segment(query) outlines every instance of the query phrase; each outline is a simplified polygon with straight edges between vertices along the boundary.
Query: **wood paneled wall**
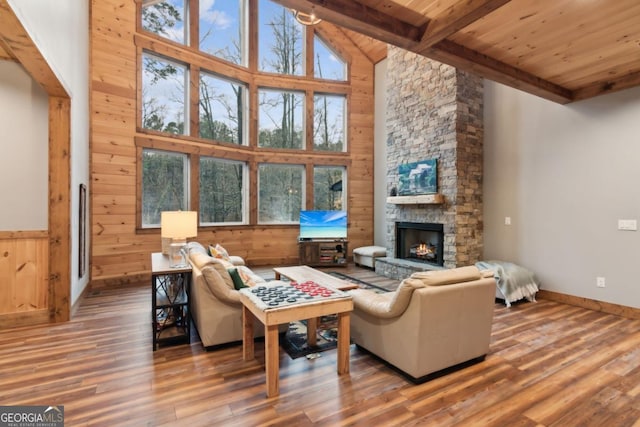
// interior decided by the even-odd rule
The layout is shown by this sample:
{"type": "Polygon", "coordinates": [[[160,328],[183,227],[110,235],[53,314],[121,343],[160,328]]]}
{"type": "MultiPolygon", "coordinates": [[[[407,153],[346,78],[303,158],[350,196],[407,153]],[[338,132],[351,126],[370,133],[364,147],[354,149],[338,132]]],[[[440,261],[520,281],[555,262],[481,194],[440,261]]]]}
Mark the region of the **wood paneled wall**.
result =
{"type": "Polygon", "coordinates": [[[49,240],[47,231],[34,231],[30,232],[0,232],[0,327],[13,327],[25,324],[43,323],[48,321],[49,317],[48,301],[49,289],[49,240]]]}
{"type": "MultiPolygon", "coordinates": [[[[311,165],[315,159],[346,164],[348,172],[347,185],[350,247],[372,244],[373,238],[373,172],[374,64],[339,30],[325,22],[316,28],[324,38],[332,41],[350,62],[349,82],[345,91],[348,97],[348,153],[300,153],[258,149],[254,140],[248,148],[210,143],[191,137],[184,138],[155,135],[141,130],[137,124],[138,70],[138,53],[143,46],[185,57],[199,56],[195,51],[165,42],[146,33],[136,32],[136,1],[93,0],[91,14],[91,277],[93,283],[124,283],[150,273],[150,253],[161,250],[160,230],[141,230],[137,228],[136,208],[137,192],[136,178],[139,147],[186,147],[188,151],[212,155],[233,152],[237,158],[248,157],[253,186],[258,162],[296,157],[299,164],[311,165]]],[[[265,226],[253,224],[235,227],[215,227],[199,229],[197,240],[203,243],[220,243],[232,253],[243,256],[251,265],[292,264],[298,263],[297,226],[265,226]]],[[[295,89],[321,90],[324,84],[297,78],[295,89]]],[[[263,76],[252,72],[252,85],[269,79],[276,84],[282,84],[279,76],[263,76]]],[[[234,68],[203,57],[201,61],[212,67],[234,68]]],[[[256,190],[251,188],[251,206],[256,206],[256,190]]],[[[257,115],[252,110],[250,117],[256,121],[257,115]]],[[[251,69],[258,61],[250,61],[251,69]]],[[[327,81],[326,86],[336,85],[327,81]]]]}

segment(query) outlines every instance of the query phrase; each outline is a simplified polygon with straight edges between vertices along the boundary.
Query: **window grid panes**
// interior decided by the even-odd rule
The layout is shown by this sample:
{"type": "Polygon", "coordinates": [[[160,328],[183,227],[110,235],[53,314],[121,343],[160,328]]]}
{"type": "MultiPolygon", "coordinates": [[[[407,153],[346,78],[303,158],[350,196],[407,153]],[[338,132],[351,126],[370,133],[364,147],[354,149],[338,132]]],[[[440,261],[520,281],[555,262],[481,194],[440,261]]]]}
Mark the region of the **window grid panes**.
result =
{"type": "Polygon", "coordinates": [[[304,100],[305,94],[300,92],[260,89],[259,94],[259,131],[258,146],[266,148],[300,149],[304,148],[304,100]]]}
{"type": "Polygon", "coordinates": [[[319,210],[346,210],[346,193],[344,183],[347,182],[346,177],[346,168],[340,166],[336,167],[332,166],[315,166],[313,176],[314,181],[313,185],[314,191],[314,209],[319,210]]]}
{"type": "Polygon", "coordinates": [[[305,34],[304,27],[296,21],[290,10],[274,3],[269,0],[259,0],[259,25],[258,66],[260,71],[273,73],[293,75],[304,75],[305,55],[305,34]]]}
{"type": "Polygon", "coordinates": [[[347,64],[333,49],[316,34],[314,36],[314,78],[337,80],[340,81],[345,81],[347,74],[347,64]]]}
{"type": "Polygon", "coordinates": [[[301,165],[267,164],[260,164],[258,170],[258,184],[259,188],[258,201],[258,222],[262,224],[276,223],[285,224],[293,224],[298,222],[300,212],[304,207],[304,184],[305,168],[301,165]]]}
{"type": "Polygon", "coordinates": [[[187,45],[188,43],[187,18],[188,0],[166,0],[164,1],[146,1],[142,3],[142,28],[160,36],[179,43],[187,45]]]}
{"type": "Polygon", "coordinates": [[[342,95],[315,94],[314,99],[314,127],[313,131],[314,139],[314,150],[342,152],[346,150],[346,96],[342,95]]]}
{"type": "Polygon", "coordinates": [[[246,85],[211,74],[202,72],[200,77],[199,98],[199,131],[200,137],[213,140],[237,144],[245,144],[247,108],[247,99],[248,91],[246,85]]]}
{"type": "Polygon", "coordinates": [[[246,66],[248,62],[247,58],[248,46],[246,34],[246,0],[199,0],[199,50],[236,64],[246,66]]]}
{"type": "Polygon", "coordinates": [[[188,104],[186,91],[188,75],[187,66],[144,52],[142,59],[142,127],[148,129],[175,134],[185,134],[185,123],[188,123],[188,116],[186,107],[188,104]]]}
{"type": "Polygon", "coordinates": [[[144,149],[142,153],[142,227],[158,227],[160,223],[161,211],[188,210],[188,183],[189,177],[188,156],[184,154],[148,149],[144,149]]]}
{"type": "Polygon", "coordinates": [[[246,201],[247,165],[243,162],[205,157],[201,157],[200,162],[199,192],[200,198],[200,224],[205,226],[219,224],[229,225],[246,223],[246,201]]]}

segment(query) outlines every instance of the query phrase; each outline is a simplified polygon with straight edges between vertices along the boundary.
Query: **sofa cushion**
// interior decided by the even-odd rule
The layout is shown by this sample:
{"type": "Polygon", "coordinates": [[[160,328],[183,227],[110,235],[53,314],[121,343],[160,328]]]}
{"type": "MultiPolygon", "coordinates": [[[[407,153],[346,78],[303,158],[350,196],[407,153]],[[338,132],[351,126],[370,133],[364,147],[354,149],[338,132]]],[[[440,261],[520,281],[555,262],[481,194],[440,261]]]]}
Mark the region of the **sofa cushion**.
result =
{"type": "MultiPolygon", "coordinates": [[[[212,264],[204,267],[201,271],[208,288],[215,297],[221,301],[228,303],[237,305],[241,304],[239,292],[229,285],[223,280],[215,266],[217,264],[212,264]]],[[[225,271],[226,275],[230,278],[229,273],[225,271]]]]}
{"type": "Polygon", "coordinates": [[[378,294],[370,290],[362,289],[357,289],[349,292],[353,299],[355,308],[377,317],[384,318],[393,318],[402,315],[408,306],[414,290],[425,286],[420,280],[408,278],[401,282],[396,291],[387,293],[378,294]]]}
{"type": "Polygon", "coordinates": [[[421,280],[425,286],[436,286],[453,284],[457,283],[473,281],[481,279],[483,277],[477,267],[473,266],[469,266],[452,269],[427,271],[423,272],[416,272],[411,275],[410,278],[421,280]]]}

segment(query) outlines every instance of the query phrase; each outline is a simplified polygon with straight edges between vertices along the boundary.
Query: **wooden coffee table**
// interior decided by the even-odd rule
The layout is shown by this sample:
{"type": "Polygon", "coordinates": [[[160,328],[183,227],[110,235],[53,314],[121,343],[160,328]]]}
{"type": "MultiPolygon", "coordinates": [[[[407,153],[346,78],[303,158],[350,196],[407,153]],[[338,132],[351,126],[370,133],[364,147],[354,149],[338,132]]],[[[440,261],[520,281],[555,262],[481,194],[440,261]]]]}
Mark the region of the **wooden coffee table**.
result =
{"type": "MultiPolygon", "coordinates": [[[[304,265],[300,266],[280,267],[274,268],[275,276],[275,280],[280,280],[283,276],[292,281],[300,283],[308,281],[312,281],[325,286],[338,290],[345,291],[359,288],[358,285],[341,279],[308,266],[304,265]]],[[[307,321],[307,342],[309,346],[313,346],[317,345],[317,337],[316,335],[318,322],[318,318],[309,318],[307,321]]]]}
{"type": "Polygon", "coordinates": [[[278,307],[261,307],[250,295],[249,288],[245,288],[240,291],[240,298],[243,305],[243,360],[250,360],[254,359],[254,340],[253,324],[254,315],[265,327],[265,364],[267,397],[277,396],[279,392],[279,332],[278,325],[298,320],[316,318],[324,315],[337,314],[337,374],[344,374],[349,372],[350,322],[350,313],[353,309],[353,302],[350,296],[345,294],[339,297],[306,301],[278,307]]]}
{"type": "Polygon", "coordinates": [[[358,285],[341,279],[308,266],[302,265],[303,266],[278,267],[274,268],[275,276],[275,280],[280,280],[282,276],[288,278],[289,280],[298,282],[313,281],[322,285],[325,286],[344,291],[358,288],[358,285]]]}

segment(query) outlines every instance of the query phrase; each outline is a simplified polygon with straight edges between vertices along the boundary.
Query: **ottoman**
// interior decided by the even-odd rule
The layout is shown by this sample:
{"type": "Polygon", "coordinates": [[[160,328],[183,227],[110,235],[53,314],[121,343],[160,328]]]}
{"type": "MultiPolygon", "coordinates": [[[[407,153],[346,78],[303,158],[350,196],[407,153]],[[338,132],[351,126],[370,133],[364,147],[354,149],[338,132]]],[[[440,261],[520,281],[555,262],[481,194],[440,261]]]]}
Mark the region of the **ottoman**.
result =
{"type": "Polygon", "coordinates": [[[354,249],[353,254],[353,260],[356,265],[366,266],[371,268],[375,268],[375,258],[382,257],[386,257],[386,248],[377,246],[367,246],[354,249]]]}

